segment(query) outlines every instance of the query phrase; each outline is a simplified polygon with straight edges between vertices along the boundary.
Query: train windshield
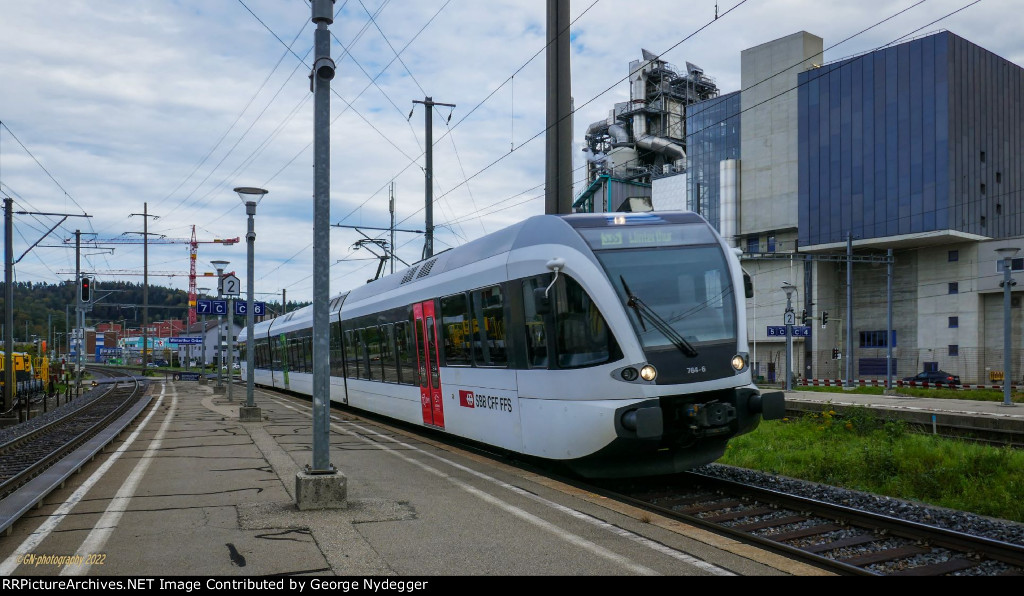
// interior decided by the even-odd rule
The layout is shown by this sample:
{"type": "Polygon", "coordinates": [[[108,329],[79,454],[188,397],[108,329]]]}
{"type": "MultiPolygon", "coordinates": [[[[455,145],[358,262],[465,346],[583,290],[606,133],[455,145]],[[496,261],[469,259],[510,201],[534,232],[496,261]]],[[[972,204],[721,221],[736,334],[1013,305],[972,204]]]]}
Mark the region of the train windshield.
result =
{"type": "Polygon", "coordinates": [[[710,232],[702,225],[686,224],[678,226],[643,226],[625,230],[621,239],[609,238],[609,228],[582,231],[630,314],[630,318],[645,349],[677,348],[687,356],[694,357],[702,345],[736,341],[735,296],[725,254],[710,232]]]}

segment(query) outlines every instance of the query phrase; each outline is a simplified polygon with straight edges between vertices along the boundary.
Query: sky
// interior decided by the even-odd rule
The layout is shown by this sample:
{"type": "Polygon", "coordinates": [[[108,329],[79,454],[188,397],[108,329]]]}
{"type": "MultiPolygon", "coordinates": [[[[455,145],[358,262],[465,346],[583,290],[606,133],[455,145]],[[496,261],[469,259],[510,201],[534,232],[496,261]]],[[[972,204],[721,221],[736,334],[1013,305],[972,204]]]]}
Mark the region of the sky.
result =
{"type": "MultiPolygon", "coordinates": [[[[313,291],[313,97],[308,87],[314,31],[307,0],[65,0],[57,3],[0,0],[0,196],[14,199],[15,282],[54,283],[75,279],[75,230],[82,232],[81,269],[94,274],[101,295],[104,282],[143,282],[143,232],[147,230],[149,283],[188,290],[189,239],[196,230],[198,288],[216,288],[211,260],[226,260],[247,289],[246,211],[233,187],[266,188],[255,215],[254,282],[257,301],[311,300],[313,291]],[[210,242],[238,238],[237,245],[210,242]]],[[[409,265],[423,257],[425,117],[423,99],[453,105],[433,108],[435,254],[544,211],[544,169],[546,1],[530,0],[336,0],[331,51],[339,72],[331,84],[331,296],[358,286],[375,276],[379,247],[355,247],[364,236],[383,239],[390,222],[389,196],[395,197],[395,254],[409,265]]],[[[823,64],[946,29],[1017,64],[1024,65],[1019,0],[914,0],[858,2],[825,0],[571,0],[572,90],[574,101],[574,195],[584,189],[583,138],[589,124],[606,118],[615,103],[629,100],[628,69],[644,48],[684,72],[687,61],[702,67],[724,93],[740,90],[740,51],[803,30],[824,38],[823,64]]]]}

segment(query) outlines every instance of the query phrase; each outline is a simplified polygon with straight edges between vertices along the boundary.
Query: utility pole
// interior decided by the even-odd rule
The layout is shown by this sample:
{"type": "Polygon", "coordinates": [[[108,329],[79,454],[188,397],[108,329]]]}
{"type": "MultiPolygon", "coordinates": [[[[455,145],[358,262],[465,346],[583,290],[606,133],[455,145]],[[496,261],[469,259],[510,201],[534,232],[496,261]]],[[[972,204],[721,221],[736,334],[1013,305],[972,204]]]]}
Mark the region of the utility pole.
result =
{"type": "Polygon", "coordinates": [[[160,217],[148,214],[148,203],[144,203],[144,212],[141,214],[134,213],[129,216],[136,216],[140,215],[143,217],[144,227],[142,234],[144,239],[143,243],[144,249],[144,277],[143,300],[143,318],[141,375],[145,376],[147,367],[148,353],[148,238],[149,234],[148,229],[148,219],[152,217],[157,220],[160,217]]]}
{"type": "Polygon", "coordinates": [[[788,282],[784,282],[782,288],[786,295],[787,303],[784,315],[784,322],[786,330],[786,364],[785,373],[786,377],[785,386],[786,391],[792,391],[792,342],[793,326],[795,322],[795,312],[792,306],[792,298],[797,288],[788,282]]]}
{"type": "Polygon", "coordinates": [[[1013,377],[1012,364],[1012,320],[1011,316],[1012,300],[1012,287],[1017,283],[1011,278],[1013,257],[1020,251],[1018,247],[1003,247],[995,250],[1003,262],[1003,281],[999,284],[1003,289],[1004,336],[1003,349],[1003,386],[1004,400],[1001,406],[1013,407],[1011,385],[1013,377]]]}
{"type": "Polygon", "coordinates": [[[13,361],[13,235],[13,198],[4,198],[5,226],[5,310],[4,341],[5,349],[3,411],[10,411],[13,406],[14,386],[13,361]]]}
{"type": "Polygon", "coordinates": [[[433,156],[432,119],[433,107],[437,105],[455,108],[455,104],[433,102],[432,97],[427,96],[424,101],[413,100],[414,104],[423,104],[425,108],[425,157],[426,161],[425,174],[425,193],[426,231],[423,258],[427,259],[433,256],[433,234],[434,230],[432,205],[433,201],[433,156]]]}
{"type": "Polygon", "coordinates": [[[77,398],[81,385],[82,354],[84,350],[84,318],[83,305],[81,291],[82,282],[80,261],[81,249],[81,234],[80,230],[75,230],[76,246],[76,323],[78,342],[76,350],[75,367],[75,395],[77,398]]]}
{"type": "Polygon", "coordinates": [[[886,388],[890,390],[893,389],[892,382],[892,371],[893,323],[893,306],[892,302],[893,290],[893,276],[894,272],[893,255],[893,249],[887,249],[888,262],[887,267],[887,336],[886,340],[887,354],[887,369],[886,388]]]}
{"type": "Polygon", "coordinates": [[[547,91],[546,100],[546,153],[545,214],[567,214],[571,212],[572,196],[572,112],[569,21],[570,0],[547,0],[547,35],[546,68],[547,91]]]}
{"type": "Polygon", "coordinates": [[[847,246],[847,329],[846,346],[847,350],[846,359],[846,379],[845,388],[854,389],[853,376],[853,295],[852,288],[853,278],[852,273],[853,261],[852,257],[853,253],[852,245],[853,237],[852,232],[849,232],[847,246]]]}
{"type": "Polygon", "coordinates": [[[52,216],[61,216],[61,220],[53,226],[37,241],[24,252],[18,259],[14,259],[13,246],[13,199],[6,197],[4,203],[5,255],[5,322],[2,333],[5,347],[4,368],[3,411],[10,411],[13,406],[15,391],[14,372],[13,367],[14,335],[13,314],[14,309],[13,298],[13,267],[48,235],[69,217],[92,217],[86,214],[81,215],[22,211],[16,213],[21,214],[52,216]]]}
{"type": "MultiPolygon", "coordinates": [[[[393,254],[395,246],[395,235],[394,237],[395,229],[395,184],[392,180],[390,187],[389,205],[390,219],[390,246],[393,254]]],[[[394,274],[394,260],[392,257],[390,264],[390,273],[394,274]]]]}

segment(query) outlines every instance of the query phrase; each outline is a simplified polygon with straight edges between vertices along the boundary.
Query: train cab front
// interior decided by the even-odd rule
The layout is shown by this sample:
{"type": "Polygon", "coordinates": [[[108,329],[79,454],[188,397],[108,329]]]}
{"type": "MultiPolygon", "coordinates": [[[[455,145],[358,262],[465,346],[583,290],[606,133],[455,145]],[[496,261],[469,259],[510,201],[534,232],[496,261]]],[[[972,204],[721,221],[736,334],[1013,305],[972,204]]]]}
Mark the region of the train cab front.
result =
{"type": "Polygon", "coordinates": [[[593,456],[572,462],[569,467],[581,475],[596,478],[632,477],[678,473],[715,461],[723,455],[730,439],[754,430],[762,420],[782,419],[785,411],[784,393],[780,392],[763,393],[750,386],[688,395],[670,395],[637,402],[618,408],[614,415],[616,440],[593,456]]]}
{"type": "Polygon", "coordinates": [[[607,463],[614,464],[616,447],[622,450],[622,466],[630,467],[628,451],[645,452],[645,457],[633,459],[651,463],[678,471],[713,461],[722,455],[729,438],[754,430],[761,419],[781,418],[784,411],[783,393],[760,393],[751,382],[750,361],[745,349],[745,286],[738,261],[707,221],[692,212],[583,220],[576,228],[592,248],[630,322],[633,337],[622,337],[624,346],[631,344],[641,350],[644,360],[611,371],[613,382],[646,385],[641,391],[647,398],[616,411],[616,440],[604,454],[607,463]]]}

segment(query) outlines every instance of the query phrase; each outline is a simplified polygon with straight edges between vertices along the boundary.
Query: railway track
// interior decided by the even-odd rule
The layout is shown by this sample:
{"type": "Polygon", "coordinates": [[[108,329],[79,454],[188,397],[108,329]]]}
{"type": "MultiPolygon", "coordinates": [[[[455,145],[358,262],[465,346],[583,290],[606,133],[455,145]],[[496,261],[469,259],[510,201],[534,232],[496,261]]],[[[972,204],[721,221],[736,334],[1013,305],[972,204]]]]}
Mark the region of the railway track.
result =
{"type": "MultiPolygon", "coordinates": [[[[0,500],[5,498],[29,481],[43,472],[97,434],[133,404],[144,392],[145,384],[134,378],[126,377],[125,381],[112,383],[108,386],[96,389],[102,393],[79,405],[73,403],[50,413],[54,416],[43,424],[31,424],[13,438],[9,437],[0,447],[0,500]]],[[[106,371],[98,374],[115,374],[120,371],[106,371]]]]}
{"type": "Polygon", "coordinates": [[[632,481],[627,484],[605,483],[599,492],[671,518],[756,543],[842,575],[908,576],[980,575],[985,576],[1024,575],[1024,547],[877,514],[688,472],[671,479],[632,481]]]}
{"type": "MultiPolygon", "coordinates": [[[[354,411],[358,415],[448,444],[513,465],[646,510],[718,533],[732,536],[745,543],[753,543],[841,575],[894,576],[939,576],[948,575],[1009,576],[1024,575],[1024,543],[1010,543],[832,503],[691,472],[668,477],[614,481],[590,482],[572,478],[528,458],[515,456],[411,425],[406,425],[360,411],[354,411]]],[[[287,394],[307,401],[306,397],[287,394]]]]}

